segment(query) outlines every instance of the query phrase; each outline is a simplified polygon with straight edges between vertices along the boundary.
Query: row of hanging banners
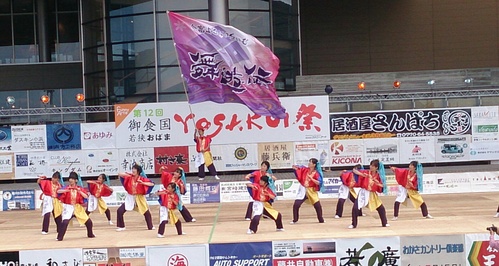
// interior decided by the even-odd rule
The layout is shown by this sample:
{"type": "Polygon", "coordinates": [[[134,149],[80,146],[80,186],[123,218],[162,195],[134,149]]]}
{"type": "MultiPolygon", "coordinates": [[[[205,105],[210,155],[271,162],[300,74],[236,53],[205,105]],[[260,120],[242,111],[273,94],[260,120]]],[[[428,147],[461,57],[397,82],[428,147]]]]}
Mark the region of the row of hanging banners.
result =
{"type": "Polygon", "coordinates": [[[390,111],[329,113],[328,96],[312,96],[308,97],[288,97],[281,100],[289,115],[284,119],[274,119],[253,114],[242,104],[219,104],[208,102],[192,105],[190,113],[188,102],[136,104],[115,105],[115,122],[106,123],[58,124],[0,127],[0,179],[12,179],[33,178],[59,171],[65,176],[71,171],[77,171],[83,176],[95,176],[102,172],[111,175],[124,171],[130,171],[132,164],[139,163],[147,174],[157,173],[161,165],[166,165],[172,170],[180,165],[188,172],[196,172],[195,159],[196,153],[193,138],[195,128],[202,127],[208,128],[204,133],[213,138],[212,149],[215,165],[219,171],[255,170],[261,161],[268,160],[273,169],[289,168],[295,164],[306,164],[310,157],[318,158],[324,167],[349,167],[358,163],[366,165],[373,159],[379,159],[386,164],[406,164],[414,160],[424,163],[488,160],[499,160],[499,125],[498,106],[457,108],[451,109],[419,109],[390,111]]]}
{"type": "Polygon", "coordinates": [[[159,265],[188,266],[276,266],[304,265],[323,266],[346,265],[450,265],[463,266],[494,265],[499,263],[498,251],[489,247],[488,234],[482,234],[378,237],[310,240],[311,239],[238,243],[181,245],[145,246],[128,247],[78,248],[34,250],[24,250],[13,252],[0,252],[0,265],[74,265],[97,266],[155,266],[159,265]]]}

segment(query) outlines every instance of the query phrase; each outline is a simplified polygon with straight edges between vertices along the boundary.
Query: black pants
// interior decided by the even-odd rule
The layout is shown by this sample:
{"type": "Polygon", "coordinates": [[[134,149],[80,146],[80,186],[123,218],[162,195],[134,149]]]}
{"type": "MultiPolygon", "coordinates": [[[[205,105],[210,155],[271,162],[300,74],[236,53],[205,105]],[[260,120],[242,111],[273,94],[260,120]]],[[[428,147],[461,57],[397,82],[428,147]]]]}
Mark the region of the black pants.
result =
{"type": "MultiPolygon", "coordinates": [[[[58,233],[57,238],[58,241],[62,241],[64,237],[68,227],[70,219],[66,219],[61,222],[60,229],[58,233]]],[[[85,223],[85,224],[87,231],[87,237],[92,238],[96,236],[93,233],[93,223],[91,219],[89,218],[85,223]]]]}
{"type": "MultiPolygon", "coordinates": [[[[203,164],[198,167],[198,177],[201,178],[205,178],[206,175],[205,170],[205,164],[203,164]]],[[[210,175],[214,176],[218,175],[217,174],[214,164],[212,163],[211,165],[207,167],[210,173],[210,175]]]]}
{"type": "MultiPolygon", "coordinates": [[[[125,226],[124,218],[124,214],[126,211],[125,207],[125,203],[124,203],[118,208],[117,213],[117,227],[122,228],[126,227],[125,226]]],[[[151,214],[149,210],[147,210],[144,214],[145,219],[148,230],[152,230],[153,228],[152,218],[151,214]]]]}
{"type": "MultiPolygon", "coordinates": [[[[428,215],[428,211],[427,206],[425,202],[423,202],[421,206],[420,206],[423,217],[429,216],[428,215]]],[[[394,206],[394,217],[398,217],[399,213],[400,206],[400,202],[395,201],[394,206]]]]}
{"type": "Polygon", "coordinates": [[[56,218],[53,210],[52,213],[46,213],[43,217],[42,227],[42,231],[48,233],[49,229],[50,222],[50,218],[51,214],[54,216],[54,220],[56,224],[57,232],[59,232],[60,226],[60,225],[62,222],[62,215],[60,215],[57,217],[56,218]]]}
{"type": "MultiPolygon", "coordinates": [[[[303,203],[304,203],[307,198],[307,196],[305,196],[304,199],[300,200],[296,199],[293,205],[293,222],[297,222],[299,219],[299,209],[303,203]]],[[[318,221],[320,222],[318,223],[324,223],[324,221],[322,213],[322,209],[320,201],[318,201],[314,204],[313,205],[316,211],[318,221]]]]}
{"type": "Polygon", "coordinates": [[[188,209],[184,206],[182,206],[182,210],[180,212],[182,216],[186,223],[187,222],[192,222],[193,218],[188,209]]]}
{"type": "MultiPolygon", "coordinates": [[[[276,225],[276,229],[283,229],[282,218],[281,212],[280,214],[279,212],[277,218],[274,219],[266,209],[264,207],[263,211],[263,215],[265,215],[269,217],[274,220],[276,225]]],[[[258,229],[259,221],[260,221],[261,215],[255,215],[251,220],[250,224],[249,229],[256,233],[258,229]]]]}
{"type": "MultiPolygon", "coordinates": [[[[353,207],[352,208],[352,225],[355,229],[357,227],[358,221],[359,212],[358,207],[358,198],[355,202],[353,207]]],[[[387,222],[386,211],[386,210],[382,203],[377,209],[376,209],[378,213],[383,227],[386,227],[387,222]]]]}
{"type": "MultiPolygon", "coordinates": [[[[339,215],[337,216],[342,217],[344,204],[346,200],[347,199],[338,199],[338,200],[336,208],[336,214],[334,215],[339,215]]],[[[348,197],[352,203],[355,203],[355,198],[350,192],[348,197]]],[[[362,209],[360,209],[359,212],[359,216],[362,216],[362,209]]]]}
{"type": "MultiPolygon", "coordinates": [[[[160,235],[164,235],[166,224],[169,222],[167,221],[162,221],[159,226],[158,230],[158,234],[160,235]]],[[[182,228],[180,220],[178,220],[175,224],[177,231],[177,233],[178,235],[182,235],[182,228]]]]}

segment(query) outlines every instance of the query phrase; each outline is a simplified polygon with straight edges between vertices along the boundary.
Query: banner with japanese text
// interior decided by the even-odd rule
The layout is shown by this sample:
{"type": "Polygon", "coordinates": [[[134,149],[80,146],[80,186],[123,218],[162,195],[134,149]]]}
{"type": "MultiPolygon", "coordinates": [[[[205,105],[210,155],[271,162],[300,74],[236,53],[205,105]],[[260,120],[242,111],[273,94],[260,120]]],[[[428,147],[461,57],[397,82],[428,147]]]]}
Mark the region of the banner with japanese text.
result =
{"type": "Polygon", "coordinates": [[[12,152],[12,135],[11,128],[8,126],[4,126],[0,127],[0,153],[8,153],[12,152]]]}
{"type": "Polygon", "coordinates": [[[386,165],[393,165],[399,163],[399,153],[400,155],[399,146],[399,138],[383,138],[379,139],[364,139],[364,158],[367,165],[373,160],[377,159],[381,162],[386,165]]]}
{"type": "Polygon", "coordinates": [[[470,151],[471,135],[462,135],[458,136],[441,136],[435,137],[435,147],[436,161],[439,162],[467,161],[470,159],[470,151]]]}
{"type": "Polygon", "coordinates": [[[83,265],[82,258],[82,248],[67,248],[69,249],[33,250],[23,250],[19,251],[20,265],[64,265],[70,263],[74,265],[83,265]]]}
{"type": "Polygon", "coordinates": [[[331,165],[328,159],[329,145],[329,141],[317,141],[313,142],[294,142],[294,165],[308,165],[309,160],[312,158],[316,158],[320,162],[321,166],[326,167],[331,165]]]}
{"type": "Polygon", "coordinates": [[[127,149],[119,149],[119,172],[131,172],[133,165],[137,164],[142,167],[143,171],[147,174],[155,174],[155,169],[154,148],[131,148],[127,149]]]}
{"type": "Polygon", "coordinates": [[[80,124],[81,128],[81,148],[84,149],[109,149],[116,148],[116,130],[114,122],[104,122],[100,123],[84,123],[80,124]]]}
{"type": "MultiPolygon", "coordinates": [[[[466,234],[465,237],[466,259],[467,257],[466,266],[491,265],[495,265],[499,264],[499,256],[497,255],[499,251],[489,246],[490,234],[488,232],[480,234],[466,234]]],[[[494,236],[497,242],[497,235],[494,236]]],[[[484,231],[486,231],[484,227],[484,231]]]]}
{"type": "Polygon", "coordinates": [[[3,201],[3,211],[22,210],[34,210],[36,206],[35,205],[35,191],[31,189],[32,190],[4,190],[2,195],[3,201]]]}
{"type": "MultiPolygon", "coordinates": [[[[249,202],[252,198],[248,191],[248,187],[245,185],[251,181],[240,181],[236,182],[220,182],[220,202],[249,202]]],[[[241,175],[241,180],[244,180],[244,175],[241,175]]]]}
{"type": "Polygon", "coordinates": [[[216,146],[217,150],[217,155],[221,158],[217,158],[215,165],[217,168],[217,170],[224,171],[235,171],[248,170],[246,171],[256,170],[260,168],[260,163],[262,163],[258,161],[258,148],[257,144],[240,144],[236,145],[220,145],[216,146]]]}
{"type": "Polygon", "coordinates": [[[15,179],[31,178],[35,178],[39,176],[51,176],[51,173],[49,169],[49,156],[47,152],[32,152],[28,153],[14,153],[15,173],[15,179]]]}
{"type": "Polygon", "coordinates": [[[464,235],[447,235],[443,236],[428,235],[424,236],[400,236],[401,262],[399,265],[465,265],[466,260],[465,257],[466,253],[464,245],[464,235]]]}
{"type": "Polygon", "coordinates": [[[154,147],[154,168],[156,173],[160,173],[159,169],[163,166],[167,167],[168,171],[172,172],[180,166],[186,173],[190,172],[189,157],[189,150],[187,146],[181,146],[177,147],[173,146],[174,147],[154,147]]]}
{"type": "Polygon", "coordinates": [[[49,173],[45,175],[48,176],[57,171],[61,174],[63,178],[67,178],[72,171],[76,172],[80,174],[85,171],[86,167],[86,156],[84,152],[80,150],[76,150],[72,151],[55,151],[48,153],[49,158],[48,165],[49,173]]]}
{"type": "Polygon", "coordinates": [[[192,245],[173,245],[151,246],[146,246],[146,265],[151,266],[156,265],[179,266],[209,266],[208,257],[208,244],[194,244],[192,245]]]}
{"type": "Polygon", "coordinates": [[[289,115],[284,119],[274,119],[253,114],[244,105],[227,103],[219,104],[208,102],[199,103],[191,106],[192,114],[189,109],[189,105],[185,102],[172,102],[167,105],[163,103],[133,104],[119,104],[115,106],[116,144],[118,148],[147,147],[182,146],[193,145],[194,129],[201,126],[208,128],[204,134],[213,138],[212,144],[218,145],[223,144],[231,144],[285,141],[329,140],[328,122],[329,106],[327,96],[310,96],[308,97],[288,97],[281,100],[289,115]]]}
{"type": "MultiPolygon", "coordinates": [[[[272,241],[272,246],[273,266],[302,265],[316,265],[319,261],[323,265],[328,265],[332,266],[337,265],[337,241],[332,239],[324,240],[299,240],[277,241],[272,241]]],[[[347,266],[351,264],[343,264],[347,266]]]]}
{"type": "Polygon", "coordinates": [[[13,153],[8,153],[10,154],[0,154],[0,179],[2,179],[5,177],[10,177],[8,176],[12,177],[7,179],[10,179],[14,177],[14,170],[13,166],[14,162],[13,157],[13,153]]]}
{"type": "Polygon", "coordinates": [[[17,251],[14,251],[10,252],[0,252],[0,265],[14,266],[18,266],[19,264],[19,252],[17,251]]]}
{"type": "Polygon", "coordinates": [[[81,139],[80,124],[46,124],[47,140],[47,151],[70,150],[81,150],[81,139]]]}
{"type": "Polygon", "coordinates": [[[31,125],[29,126],[11,126],[12,138],[12,150],[16,152],[24,152],[47,151],[46,125],[31,125]]]}
{"type": "Polygon", "coordinates": [[[365,165],[369,163],[368,161],[364,160],[364,141],[361,139],[357,140],[335,140],[329,142],[330,152],[330,159],[329,159],[331,167],[336,167],[343,166],[349,169],[353,166],[357,164],[365,165]]]}
{"type": "Polygon", "coordinates": [[[191,183],[191,204],[208,203],[216,203],[220,202],[220,190],[221,182],[211,182],[207,183],[191,183]]]}
{"type": "Polygon", "coordinates": [[[421,163],[430,163],[436,161],[435,154],[435,137],[417,137],[399,138],[399,164],[409,163],[412,161],[417,161],[421,163]]]}
{"type": "MultiPolygon", "coordinates": [[[[336,252],[337,256],[337,265],[400,265],[401,256],[400,243],[400,238],[396,235],[395,237],[347,238],[341,238],[337,240],[336,252]]],[[[381,228],[376,230],[389,230],[388,228],[381,228]]]]}
{"type": "Polygon", "coordinates": [[[294,146],[292,142],[277,142],[273,143],[258,143],[258,153],[259,161],[268,161],[272,169],[291,168],[294,163],[294,146]]]}
{"type": "Polygon", "coordinates": [[[80,151],[85,155],[85,161],[86,165],[84,169],[80,174],[82,176],[97,176],[102,173],[108,175],[117,175],[120,163],[117,149],[103,149],[97,150],[84,150],[80,151]]]}
{"type": "Polygon", "coordinates": [[[213,244],[209,244],[209,258],[210,266],[229,265],[247,265],[272,266],[272,242],[252,242],[248,243],[235,243],[213,244]]]}
{"type": "Polygon", "coordinates": [[[485,142],[490,143],[499,141],[499,111],[498,106],[481,106],[479,107],[472,107],[472,128],[473,142],[485,142]]]}

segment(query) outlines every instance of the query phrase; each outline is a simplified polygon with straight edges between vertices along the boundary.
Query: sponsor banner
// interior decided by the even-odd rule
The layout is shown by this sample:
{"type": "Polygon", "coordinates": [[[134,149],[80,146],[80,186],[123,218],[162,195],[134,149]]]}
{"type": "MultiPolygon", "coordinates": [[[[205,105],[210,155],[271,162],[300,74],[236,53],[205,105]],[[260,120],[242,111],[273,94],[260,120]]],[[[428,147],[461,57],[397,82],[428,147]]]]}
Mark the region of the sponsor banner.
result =
{"type": "Polygon", "coordinates": [[[76,150],[72,151],[54,151],[49,153],[49,163],[48,167],[51,174],[57,171],[61,173],[64,178],[70,175],[68,174],[73,171],[78,173],[82,173],[86,168],[86,157],[84,152],[80,150],[76,150]]]}
{"type": "Polygon", "coordinates": [[[466,254],[464,242],[464,235],[450,235],[440,236],[429,235],[425,236],[400,236],[400,245],[401,249],[400,251],[401,261],[400,265],[426,266],[427,265],[465,265],[466,259],[466,254]]]}
{"type": "Polygon", "coordinates": [[[337,254],[337,265],[400,265],[402,251],[400,249],[400,240],[398,236],[394,237],[363,238],[338,239],[336,252],[337,254]]]}
{"type": "Polygon", "coordinates": [[[4,211],[19,210],[35,210],[35,190],[4,190],[2,195],[3,201],[2,205],[4,211]]]}
{"type": "Polygon", "coordinates": [[[81,137],[81,143],[82,149],[112,149],[116,148],[115,141],[116,143],[116,131],[114,122],[103,122],[99,123],[80,123],[81,137]]]}
{"type": "Polygon", "coordinates": [[[251,200],[251,197],[248,191],[246,184],[251,182],[247,181],[242,181],[238,182],[221,182],[220,185],[220,201],[223,202],[247,202],[251,200]]]}
{"type": "Polygon", "coordinates": [[[456,193],[471,192],[471,180],[469,176],[466,176],[461,173],[458,174],[454,173],[442,173],[437,175],[437,185],[435,193],[456,193]]]}
{"type": "Polygon", "coordinates": [[[435,147],[436,161],[439,162],[465,161],[468,161],[470,158],[470,148],[469,144],[471,141],[471,135],[463,135],[461,136],[445,136],[435,137],[435,147]]]}
{"type": "Polygon", "coordinates": [[[288,116],[280,120],[253,114],[244,105],[228,103],[222,105],[211,102],[198,103],[189,107],[188,102],[172,102],[167,105],[163,103],[131,104],[119,104],[115,106],[116,143],[118,148],[145,147],[182,146],[191,145],[195,127],[208,127],[205,133],[207,136],[214,137],[215,144],[225,144],[256,143],[262,140],[261,136],[265,136],[265,141],[272,142],[314,140],[329,140],[329,124],[328,120],[329,106],[327,96],[311,96],[309,97],[286,97],[281,99],[282,105],[286,108],[288,116]]]}
{"type": "Polygon", "coordinates": [[[278,184],[282,182],[282,197],[279,198],[279,200],[283,199],[284,200],[292,200],[296,199],[297,194],[300,183],[295,179],[291,180],[276,180],[276,186],[278,186],[278,184]]]}
{"type": "Polygon", "coordinates": [[[412,137],[471,134],[472,122],[470,108],[463,108],[447,109],[432,109],[410,110],[360,112],[334,113],[330,114],[331,130],[331,139],[364,139],[371,138],[412,137]]]}
{"type": "Polygon", "coordinates": [[[472,107],[472,137],[473,135],[472,142],[482,142],[491,143],[499,141],[499,113],[498,106],[481,106],[479,107],[472,107]]]}
{"type": "MultiPolygon", "coordinates": [[[[221,157],[219,162],[216,165],[218,171],[219,169],[217,165],[220,165],[220,170],[223,171],[254,170],[261,168],[258,162],[258,144],[238,144],[236,145],[223,145],[219,146],[220,153],[216,154],[221,157]]],[[[271,163],[271,169],[273,166],[271,163]]]]}
{"type": "Polygon", "coordinates": [[[146,266],[145,253],[145,247],[133,247],[127,248],[109,247],[111,248],[88,249],[84,249],[83,252],[84,265],[103,266],[146,266]]]}
{"type": "Polygon", "coordinates": [[[25,152],[42,151],[46,151],[47,149],[46,129],[45,125],[33,125],[29,126],[11,126],[12,136],[12,149],[16,152],[25,152]]]}
{"type": "Polygon", "coordinates": [[[56,150],[81,150],[81,139],[80,124],[46,124],[47,140],[47,151],[56,150]]]}
{"type": "Polygon", "coordinates": [[[155,172],[154,165],[155,167],[154,154],[154,148],[132,148],[130,149],[119,149],[119,172],[131,172],[133,165],[137,164],[141,166],[143,170],[146,174],[154,174],[155,172]]]}
{"type": "MultiPolygon", "coordinates": [[[[474,141],[470,143],[470,160],[499,160],[499,141],[489,142],[479,142],[481,141],[475,142],[474,141]]],[[[472,138],[475,139],[474,135],[472,138]]]]}
{"type": "Polygon", "coordinates": [[[3,126],[5,127],[0,127],[0,153],[9,153],[13,151],[12,146],[12,135],[11,128],[8,126],[3,126]]]}
{"type": "Polygon", "coordinates": [[[220,182],[216,183],[192,183],[191,186],[191,203],[195,204],[204,203],[216,203],[220,202],[220,182]]]}
{"type": "Polygon", "coordinates": [[[86,263],[94,262],[95,263],[100,262],[104,262],[105,264],[108,260],[108,250],[105,248],[101,248],[97,249],[83,249],[83,262],[86,263]]]}
{"type": "Polygon", "coordinates": [[[85,160],[86,166],[82,172],[81,171],[81,176],[97,176],[102,173],[109,175],[114,175],[118,172],[119,166],[118,149],[102,149],[100,150],[85,150],[81,151],[85,156],[85,160]]]}
{"type": "Polygon", "coordinates": [[[238,265],[242,266],[245,265],[272,266],[272,242],[254,242],[250,243],[238,243],[216,244],[209,244],[209,266],[234,265],[238,265]]]}
{"type": "Polygon", "coordinates": [[[330,165],[334,167],[339,166],[353,166],[357,164],[365,165],[369,163],[364,161],[364,140],[336,140],[329,142],[330,152],[330,165]]]}
{"type": "Polygon", "coordinates": [[[324,187],[323,190],[319,192],[319,196],[321,199],[326,198],[337,198],[338,196],[339,188],[342,183],[339,177],[324,177],[323,179],[323,183],[324,187]]]}
{"type": "Polygon", "coordinates": [[[435,137],[410,137],[406,138],[399,138],[399,163],[402,164],[409,163],[412,161],[417,161],[421,163],[435,162],[435,137]]]}
{"type": "MultiPolygon", "coordinates": [[[[0,154],[0,177],[2,176],[1,174],[13,174],[13,163],[14,165],[13,154],[11,153],[9,154],[0,154]]],[[[13,176],[14,175],[10,175],[12,179],[13,176]]]]}
{"type": "Polygon", "coordinates": [[[146,246],[146,265],[156,265],[179,266],[205,266],[209,265],[208,258],[208,244],[199,244],[197,245],[186,245],[178,246],[180,245],[156,246],[146,246]]]}
{"type": "Polygon", "coordinates": [[[497,192],[499,189],[499,172],[471,172],[461,173],[459,174],[470,179],[471,187],[471,192],[497,192]]]}
{"type": "MultiPolygon", "coordinates": [[[[113,194],[107,197],[102,197],[103,199],[109,207],[114,207],[119,206],[124,203],[126,196],[127,193],[123,186],[110,186],[113,190],[113,194]]],[[[159,205],[158,198],[154,193],[160,189],[161,185],[155,185],[152,190],[151,194],[146,195],[146,200],[149,205],[159,205]]],[[[184,198],[182,195],[182,199],[184,198]]]]}
{"type": "Polygon", "coordinates": [[[420,194],[436,194],[438,190],[438,182],[439,174],[424,174],[423,177],[423,191],[420,191],[420,194]]]}
{"type": "MultiPolygon", "coordinates": [[[[489,248],[490,233],[484,233],[482,234],[465,234],[466,257],[467,259],[466,264],[467,266],[490,265],[495,265],[499,264],[499,256],[497,255],[499,251],[490,247],[489,248]]],[[[497,240],[497,235],[493,237],[497,240]]]]}
{"type": "Polygon", "coordinates": [[[294,147],[293,143],[289,142],[278,142],[274,143],[258,143],[258,153],[259,161],[268,161],[270,164],[272,169],[287,168],[291,168],[294,163],[294,147]]]}
{"type": "MultiPolygon", "coordinates": [[[[214,164],[217,171],[223,171],[223,168],[224,164],[222,160],[222,146],[220,145],[211,145],[210,148],[213,160],[213,164],[214,164]]],[[[192,172],[198,172],[198,167],[196,167],[196,162],[195,164],[196,157],[198,154],[195,146],[189,146],[189,170],[190,168],[192,172]]],[[[205,171],[208,171],[206,166],[204,167],[205,171]]]]}
{"type": "Polygon", "coordinates": [[[52,176],[49,173],[49,158],[47,152],[33,152],[29,153],[14,153],[15,169],[15,178],[18,179],[28,178],[32,178],[40,176],[47,175],[52,176]]]}
{"type": "Polygon", "coordinates": [[[0,252],[0,265],[4,266],[18,266],[19,264],[19,252],[15,251],[16,252],[0,252]]]}
{"type": "Polygon", "coordinates": [[[328,153],[329,151],[329,141],[318,141],[314,142],[294,142],[294,165],[308,165],[310,158],[315,158],[319,160],[321,166],[326,167],[331,166],[328,153]]]}
{"type": "Polygon", "coordinates": [[[155,172],[159,174],[161,166],[166,166],[168,169],[168,171],[174,171],[179,167],[183,168],[186,173],[190,172],[189,163],[189,151],[187,146],[183,146],[179,147],[158,147],[154,148],[154,162],[155,172]]]}
{"type": "MultiPolygon", "coordinates": [[[[319,260],[321,265],[327,265],[332,266],[337,265],[337,258],[336,254],[337,244],[336,240],[329,239],[327,240],[306,240],[284,241],[273,241],[272,244],[273,266],[302,265],[316,265],[319,260]]],[[[350,264],[341,264],[345,266],[350,264]]]]}
{"type": "Polygon", "coordinates": [[[364,157],[366,164],[369,164],[371,160],[377,159],[381,162],[386,165],[391,165],[399,163],[399,153],[400,155],[399,146],[399,138],[382,138],[380,139],[365,139],[364,142],[365,151],[364,153],[364,157]]]}
{"type": "Polygon", "coordinates": [[[64,249],[42,250],[23,250],[19,251],[20,265],[79,265],[83,265],[82,248],[72,248],[70,249],[64,249]]]}

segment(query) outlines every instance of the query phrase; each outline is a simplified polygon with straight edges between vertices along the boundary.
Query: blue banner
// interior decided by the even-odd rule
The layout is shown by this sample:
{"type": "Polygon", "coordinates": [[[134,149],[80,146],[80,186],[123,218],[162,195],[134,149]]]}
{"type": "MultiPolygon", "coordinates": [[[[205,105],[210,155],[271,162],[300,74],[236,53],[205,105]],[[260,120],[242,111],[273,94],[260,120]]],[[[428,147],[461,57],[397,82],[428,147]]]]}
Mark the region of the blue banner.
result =
{"type": "Polygon", "coordinates": [[[209,244],[209,256],[210,266],[223,266],[227,265],[238,266],[247,266],[251,265],[266,266],[272,266],[272,242],[256,242],[252,243],[242,243],[220,244],[209,244]]]}
{"type": "Polygon", "coordinates": [[[0,152],[7,152],[12,151],[12,137],[11,128],[9,127],[0,127],[0,152]]]}
{"type": "Polygon", "coordinates": [[[191,191],[191,203],[193,204],[204,203],[216,203],[220,202],[220,183],[192,183],[190,193],[191,191]]]}
{"type": "Polygon", "coordinates": [[[16,210],[35,210],[35,190],[4,190],[3,193],[3,211],[16,210]]]}
{"type": "Polygon", "coordinates": [[[80,124],[50,124],[46,125],[47,139],[47,151],[56,150],[81,150],[81,135],[80,124]]]}

